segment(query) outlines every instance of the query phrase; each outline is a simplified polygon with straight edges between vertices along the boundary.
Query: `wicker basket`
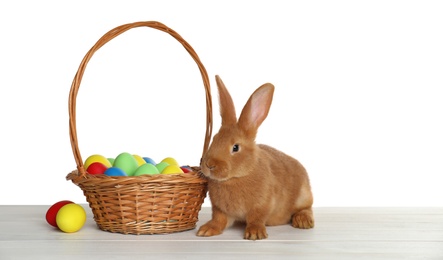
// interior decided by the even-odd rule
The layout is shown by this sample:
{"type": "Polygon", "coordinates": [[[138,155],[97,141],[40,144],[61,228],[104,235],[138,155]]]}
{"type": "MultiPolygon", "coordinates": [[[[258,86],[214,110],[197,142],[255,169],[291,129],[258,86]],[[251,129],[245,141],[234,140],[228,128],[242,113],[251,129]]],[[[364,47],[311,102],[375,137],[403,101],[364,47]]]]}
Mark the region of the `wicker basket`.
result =
{"type": "Polygon", "coordinates": [[[92,211],[96,223],[101,230],[126,234],[165,234],[189,230],[195,228],[199,212],[207,193],[207,181],[198,174],[199,167],[190,167],[194,170],[188,174],[170,175],[147,175],[127,177],[112,177],[104,175],[90,175],[85,171],[78,145],[76,125],[76,98],[82,78],[87,64],[95,52],[109,41],[128,30],[138,27],[148,27],[163,31],[169,34],[181,43],[197,64],[201,74],[206,95],[206,132],[204,142],[203,153],[207,150],[212,132],[212,103],[209,79],[205,68],[193,49],[178,33],[161,23],[153,21],[144,21],[121,25],[111,30],[101,37],[87,53],[83,59],[73,80],[69,96],[70,138],[77,169],[65,177],[81,188],[92,211]]]}

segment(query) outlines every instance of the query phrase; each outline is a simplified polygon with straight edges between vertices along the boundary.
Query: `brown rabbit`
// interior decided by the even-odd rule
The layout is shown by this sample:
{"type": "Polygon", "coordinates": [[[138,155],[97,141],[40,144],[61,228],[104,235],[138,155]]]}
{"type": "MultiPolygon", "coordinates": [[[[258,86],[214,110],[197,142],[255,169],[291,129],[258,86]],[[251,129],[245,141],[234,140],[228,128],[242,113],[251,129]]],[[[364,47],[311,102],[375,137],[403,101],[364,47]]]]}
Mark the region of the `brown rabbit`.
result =
{"type": "Polygon", "coordinates": [[[220,110],[222,121],[220,130],[213,138],[212,143],[208,150],[203,156],[201,163],[201,171],[208,179],[209,196],[212,206],[212,219],[202,226],[197,232],[197,236],[212,236],[221,234],[226,227],[237,221],[246,223],[244,238],[254,240],[267,238],[266,226],[280,225],[291,223],[293,227],[306,229],[314,227],[314,220],[312,208],[313,200],[309,179],[305,168],[295,159],[269,146],[254,143],[258,128],[267,116],[272,102],[274,86],[269,83],[262,85],[251,96],[242,111],[238,121],[232,99],[219,76],[215,76],[219,92],[220,110]]]}

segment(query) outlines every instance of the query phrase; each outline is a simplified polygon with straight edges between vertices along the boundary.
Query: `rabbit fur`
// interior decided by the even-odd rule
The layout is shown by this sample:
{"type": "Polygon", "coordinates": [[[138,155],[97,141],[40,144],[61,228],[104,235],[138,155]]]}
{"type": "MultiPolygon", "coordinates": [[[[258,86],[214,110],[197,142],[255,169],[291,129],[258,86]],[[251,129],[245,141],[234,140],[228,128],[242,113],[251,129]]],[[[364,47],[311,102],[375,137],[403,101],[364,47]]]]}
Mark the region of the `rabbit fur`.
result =
{"type": "Polygon", "coordinates": [[[267,83],[258,88],[250,97],[243,109],[238,120],[232,98],[218,74],[216,80],[219,93],[221,124],[219,132],[215,135],[209,148],[202,157],[200,168],[203,175],[207,177],[209,196],[212,207],[212,219],[200,227],[196,236],[212,236],[221,234],[224,229],[236,221],[246,223],[244,234],[244,239],[255,240],[267,238],[266,226],[282,225],[291,223],[293,227],[305,229],[314,227],[314,218],[312,209],[313,199],[309,178],[305,168],[295,159],[288,155],[269,146],[255,143],[258,128],[267,116],[273,99],[274,85],[267,83]]]}

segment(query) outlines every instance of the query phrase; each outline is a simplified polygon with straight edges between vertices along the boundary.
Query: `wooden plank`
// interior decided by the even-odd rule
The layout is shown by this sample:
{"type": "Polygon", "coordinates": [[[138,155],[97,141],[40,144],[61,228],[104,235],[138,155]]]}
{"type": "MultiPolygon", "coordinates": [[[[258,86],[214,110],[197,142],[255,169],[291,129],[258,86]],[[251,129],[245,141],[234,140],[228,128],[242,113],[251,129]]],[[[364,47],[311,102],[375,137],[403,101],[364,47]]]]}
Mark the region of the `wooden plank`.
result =
{"type": "MultiPolygon", "coordinates": [[[[292,259],[296,256],[299,259],[399,259],[403,258],[414,259],[443,259],[443,208],[315,208],[316,224],[315,229],[305,230],[295,229],[287,225],[268,228],[269,239],[261,241],[247,241],[242,239],[244,226],[236,225],[228,229],[221,235],[207,238],[197,237],[194,230],[166,235],[131,235],[115,234],[99,230],[93,220],[89,208],[84,205],[88,215],[87,223],[78,233],[66,234],[46,224],[45,215],[49,206],[0,206],[0,259],[61,259],[70,259],[69,256],[80,256],[84,259],[97,259],[97,256],[114,259],[143,258],[147,256],[165,259],[209,259],[219,258],[238,259],[292,259]]],[[[198,227],[210,219],[210,208],[202,208],[198,227]]]]}
{"type": "Polygon", "coordinates": [[[74,256],[83,259],[128,259],[142,257],[159,257],[159,259],[170,259],[174,258],[187,259],[218,259],[228,257],[232,259],[238,258],[245,259],[286,259],[296,258],[300,259],[400,259],[404,258],[413,259],[442,259],[443,253],[443,242],[407,242],[401,241],[397,242],[375,241],[364,242],[340,241],[322,241],[318,242],[308,241],[295,242],[291,241],[200,241],[196,243],[192,241],[124,241],[105,241],[93,239],[89,241],[69,240],[37,241],[16,241],[0,243],[0,256],[1,260],[12,259],[59,259],[69,259],[74,256]]]}

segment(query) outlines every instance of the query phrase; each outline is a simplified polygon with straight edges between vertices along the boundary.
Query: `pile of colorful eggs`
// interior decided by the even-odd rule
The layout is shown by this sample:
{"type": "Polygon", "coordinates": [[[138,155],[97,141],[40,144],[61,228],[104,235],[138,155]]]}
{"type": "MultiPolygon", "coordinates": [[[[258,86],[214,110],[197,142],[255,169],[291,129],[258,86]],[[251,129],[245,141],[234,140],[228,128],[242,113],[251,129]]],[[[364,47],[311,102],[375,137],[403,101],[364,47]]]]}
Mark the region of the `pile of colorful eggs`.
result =
{"type": "Polygon", "coordinates": [[[101,155],[97,154],[92,155],[87,158],[84,163],[84,167],[89,174],[104,174],[108,176],[138,176],[143,175],[166,174],[178,174],[187,173],[192,171],[189,166],[180,166],[174,158],[170,157],[164,158],[161,162],[157,163],[149,157],[142,157],[138,155],[124,152],[113,158],[107,158],[101,155]]]}

